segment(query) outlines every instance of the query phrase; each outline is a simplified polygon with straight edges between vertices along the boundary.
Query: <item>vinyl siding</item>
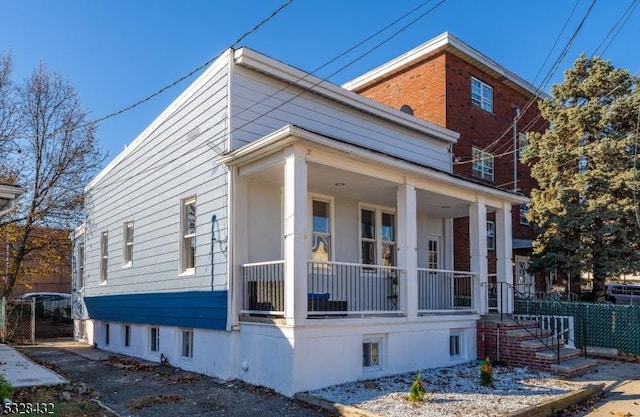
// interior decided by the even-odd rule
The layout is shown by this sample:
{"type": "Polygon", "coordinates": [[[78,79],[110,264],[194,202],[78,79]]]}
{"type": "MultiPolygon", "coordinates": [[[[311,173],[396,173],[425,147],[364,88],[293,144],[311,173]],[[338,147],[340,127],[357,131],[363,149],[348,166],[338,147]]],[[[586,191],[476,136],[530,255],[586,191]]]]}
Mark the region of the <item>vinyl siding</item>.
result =
{"type": "Polygon", "coordinates": [[[335,102],[321,96],[307,92],[297,96],[302,90],[288,86],[288,84],[247,68],[237,65],[232,79],[232,120],[231,127],[232,149],[237,149],[286,125],[291,124],[335,138],[391,155],[447,171],[451,171],[451,158],[448,144],[406,128],[401,128],[366,113],[335,102]]]}
{"type": "Polygon", "coordinates": [[[89,186],[86,193],[86,297],[126,294],[183,291],[224,291],[227,287],[226,243],[227,234],[227,171],[215,163],[218,154],[225,151],[227,142],[228,56],[224,55],[183,93],[133,144],[112,162],[89,186]],[[196,266],[194,275],[181,275],[179,270],[181,199],[192,195],[196,196],[196,266]],[[123,224],[127,221],[134,221],[133,260],[131,267],[123,268],[123,224]],[[104,230],[109,232],[109,251],[107,284],[100,286],[100,235],[104,230]],[[215,214],[217,220],[215,225],[210,221],[215,214]]]}

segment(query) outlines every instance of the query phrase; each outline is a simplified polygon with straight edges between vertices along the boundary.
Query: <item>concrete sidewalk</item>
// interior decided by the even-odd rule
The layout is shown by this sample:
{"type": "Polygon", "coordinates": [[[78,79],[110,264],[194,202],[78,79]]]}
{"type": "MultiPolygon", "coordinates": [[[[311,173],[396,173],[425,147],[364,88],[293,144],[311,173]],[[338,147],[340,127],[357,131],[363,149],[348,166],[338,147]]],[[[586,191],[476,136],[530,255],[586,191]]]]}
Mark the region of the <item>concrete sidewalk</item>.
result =
{"type": "Polygon", "coordinates": [[[35,363],[8,345],[0,344],[0,375],[4,376],[14,388],[19,388],[35,386],[48,386],[53,385],[66,384],[68,381],[49,369],[35,363]]]}
{"type": "Polygon", "coordinates": [[[606,360],[602,360],[600,365],[592,371],[584,375],[571,379],[577,381],[587,381],[594,384],[601,383],[605,383],[605,389],[600,401],[591,409],[580,412],[573,416],[578,417],[640,417],[640,364],[606,360]]]}

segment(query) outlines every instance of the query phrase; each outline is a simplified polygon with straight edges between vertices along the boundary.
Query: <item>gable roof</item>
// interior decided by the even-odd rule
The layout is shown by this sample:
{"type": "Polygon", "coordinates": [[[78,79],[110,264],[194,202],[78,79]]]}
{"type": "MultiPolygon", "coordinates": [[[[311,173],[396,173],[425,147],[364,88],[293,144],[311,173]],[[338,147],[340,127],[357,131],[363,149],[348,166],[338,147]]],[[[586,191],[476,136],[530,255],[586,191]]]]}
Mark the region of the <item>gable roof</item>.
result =
{"type": "Polygon", "coordinates": [[[357,91],[403,70],[411,66],[443,52],[447,52],[452,54],[492,76],[499,81],[529,96],[546,98],[547,94],[472,47],[462,41],[448,32],[444,32],[440,35],[413,49],[352,80],[342,85],[346,90],[357,91]]]}

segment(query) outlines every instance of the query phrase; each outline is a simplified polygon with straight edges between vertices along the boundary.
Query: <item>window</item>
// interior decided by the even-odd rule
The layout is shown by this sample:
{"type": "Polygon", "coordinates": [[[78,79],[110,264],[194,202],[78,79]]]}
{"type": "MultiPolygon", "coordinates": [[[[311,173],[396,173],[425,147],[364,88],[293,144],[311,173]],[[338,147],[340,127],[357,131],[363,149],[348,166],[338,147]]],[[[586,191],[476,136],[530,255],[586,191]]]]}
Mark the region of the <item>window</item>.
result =
{"type": "Polygon", "coordinates": [[[100,283],[102,284],[106,283],[107,279],[108,263],[108,231],[103,231],[101,235],[101,248],[100,271],[100,283]]]}
{"type": "Polygon", "coordinates": [[[522,204],[519,206],[519,210],[520,224],[525,225],[529,225],[529,221],[527,217],[527,215],[529,211],[529,206],[526,204],[522,204]]]}
{"type": "Polygon", "coordinates": [[[480,178],[487,181],[494,181],[494,157],[492,154],[482,150],[478,148],[473,147],[472,150],[472,173],[474,177],[480,178]]]}
{"type": "Polygon", "coordinates": [[[492,221],[487,221],[486,225],[487,245],[487,249],[490,250],[495,250],[495,223],[492,221]]]}
{"type": "Polygon", "coordinates": [[[77,250],[77,280],[78,287],[77,285],[78,290],[82,289],[84,285],[84,276],[85,262],[84,258],[85,254],[85,246],[84,239],[78,243],[77,250]]]}
{"type": "Polygon", "coordinates": [[[181,232],[181,251],[180,255],[181,261],[181,273],[188,272],[193,272],[195,267],[196,243],[196,202],[195,197],[191,197],[182,201],[181,232]]]}
{"type": "Polygon", "coordinates": [[[493,112],[493,91],[492,87],[485,83],[471,76],[471,98],[472,104],[479,107],[483,110],[489,112],[493,112]]]}
{"type": "Polygon", "coordinates": [[[110,325],[109,323],[105,323],[105,345],[109,345],[110,343],[110,325]]]}
{"type": "Polygon", "coordinates": [[[453,333],[451,334],[450,335],[450,341],[449,339],[450,347],[450,355],[452,358],[455,357],[460,357],[461,355],[461,350],[460,352],[461,344],[461,335],[458,333],[453,333]]]}
{"type": "Polygon", "coordinates": [[[133,221],[129,221],[124,223],[123,230],[123,266],[129,266],[132,264],[133,256],[133,221]]]}
{"type": "Polygon", "coordinates": [[[380,369],[380,359],[381,353],[380,351],[382,339],[377,337],[372,338],[370,337],[363,340],[363,361],[362,365],[365,370],[375,370],[380,369]]]}
{"type": "Polygon", "coordinates": [[[124,346],[126,347],[130,347],[131,337],[131,328],[129,325],[125,325],[124,328],[124,346]]]}
{"type": "Polygon", "coordinates": [[[520,159],[527,149],[529,144],[527,134],[525,133],[519,133],[518,136],[518,141],[517,158],[520,159]]]}
{"type": "Polygon", "coordinates": [[[159,350],[160,336],[159,332],[159,328],[155,327],[151,327],[150,330],[150,351],[154,352],[158,352],[159,350]]]}
{"type": "Polygon", "coordinates": [[[325,262],[331,260],[332,256],[331,225],[331,205],[330,201],[312,199],[312,245],[311,252],[313,261],[318,261],[325,262]]]}
{"type": "Polygon", "coordinates": [[[395,223],[395,215],[389,211],[384,211],[379,208],[370,208],[361,208],[360,215],[360,223],[361,263],[368,265],[375,265],[379,264],[387,266],[392,266],[396,265],[396,246],[395,223]]]}
{"type": "Polygon", "coordinates": [[[429,238],[428,243],[428,254],[427,252],[428,268],[431,269],[439,269],[439,251],[438,247],[439,239],[435,238],[429,238]]]}
{"type": "Polygon", "coordinates": [[[182,330],[182,346],[181,353],[182,357],[187,358],[193,358],[193,330],[182,330]]]}

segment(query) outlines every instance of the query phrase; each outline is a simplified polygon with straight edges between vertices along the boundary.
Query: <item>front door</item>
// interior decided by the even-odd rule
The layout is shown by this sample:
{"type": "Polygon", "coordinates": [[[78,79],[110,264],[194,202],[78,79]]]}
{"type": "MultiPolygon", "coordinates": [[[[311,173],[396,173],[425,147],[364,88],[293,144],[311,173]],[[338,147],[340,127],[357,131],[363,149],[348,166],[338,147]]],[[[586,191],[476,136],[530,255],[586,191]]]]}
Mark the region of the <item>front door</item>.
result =
{"type": "Polygon", "coordinates": [[[521,256],[515,256],[515,262],[514,281],[516,292],[516,298],[520,297],[525,298],[531,298],[535,296],[535,283],[533,275],[530,274],[526,271],[529,267],[529,257],[521,256]]]}

